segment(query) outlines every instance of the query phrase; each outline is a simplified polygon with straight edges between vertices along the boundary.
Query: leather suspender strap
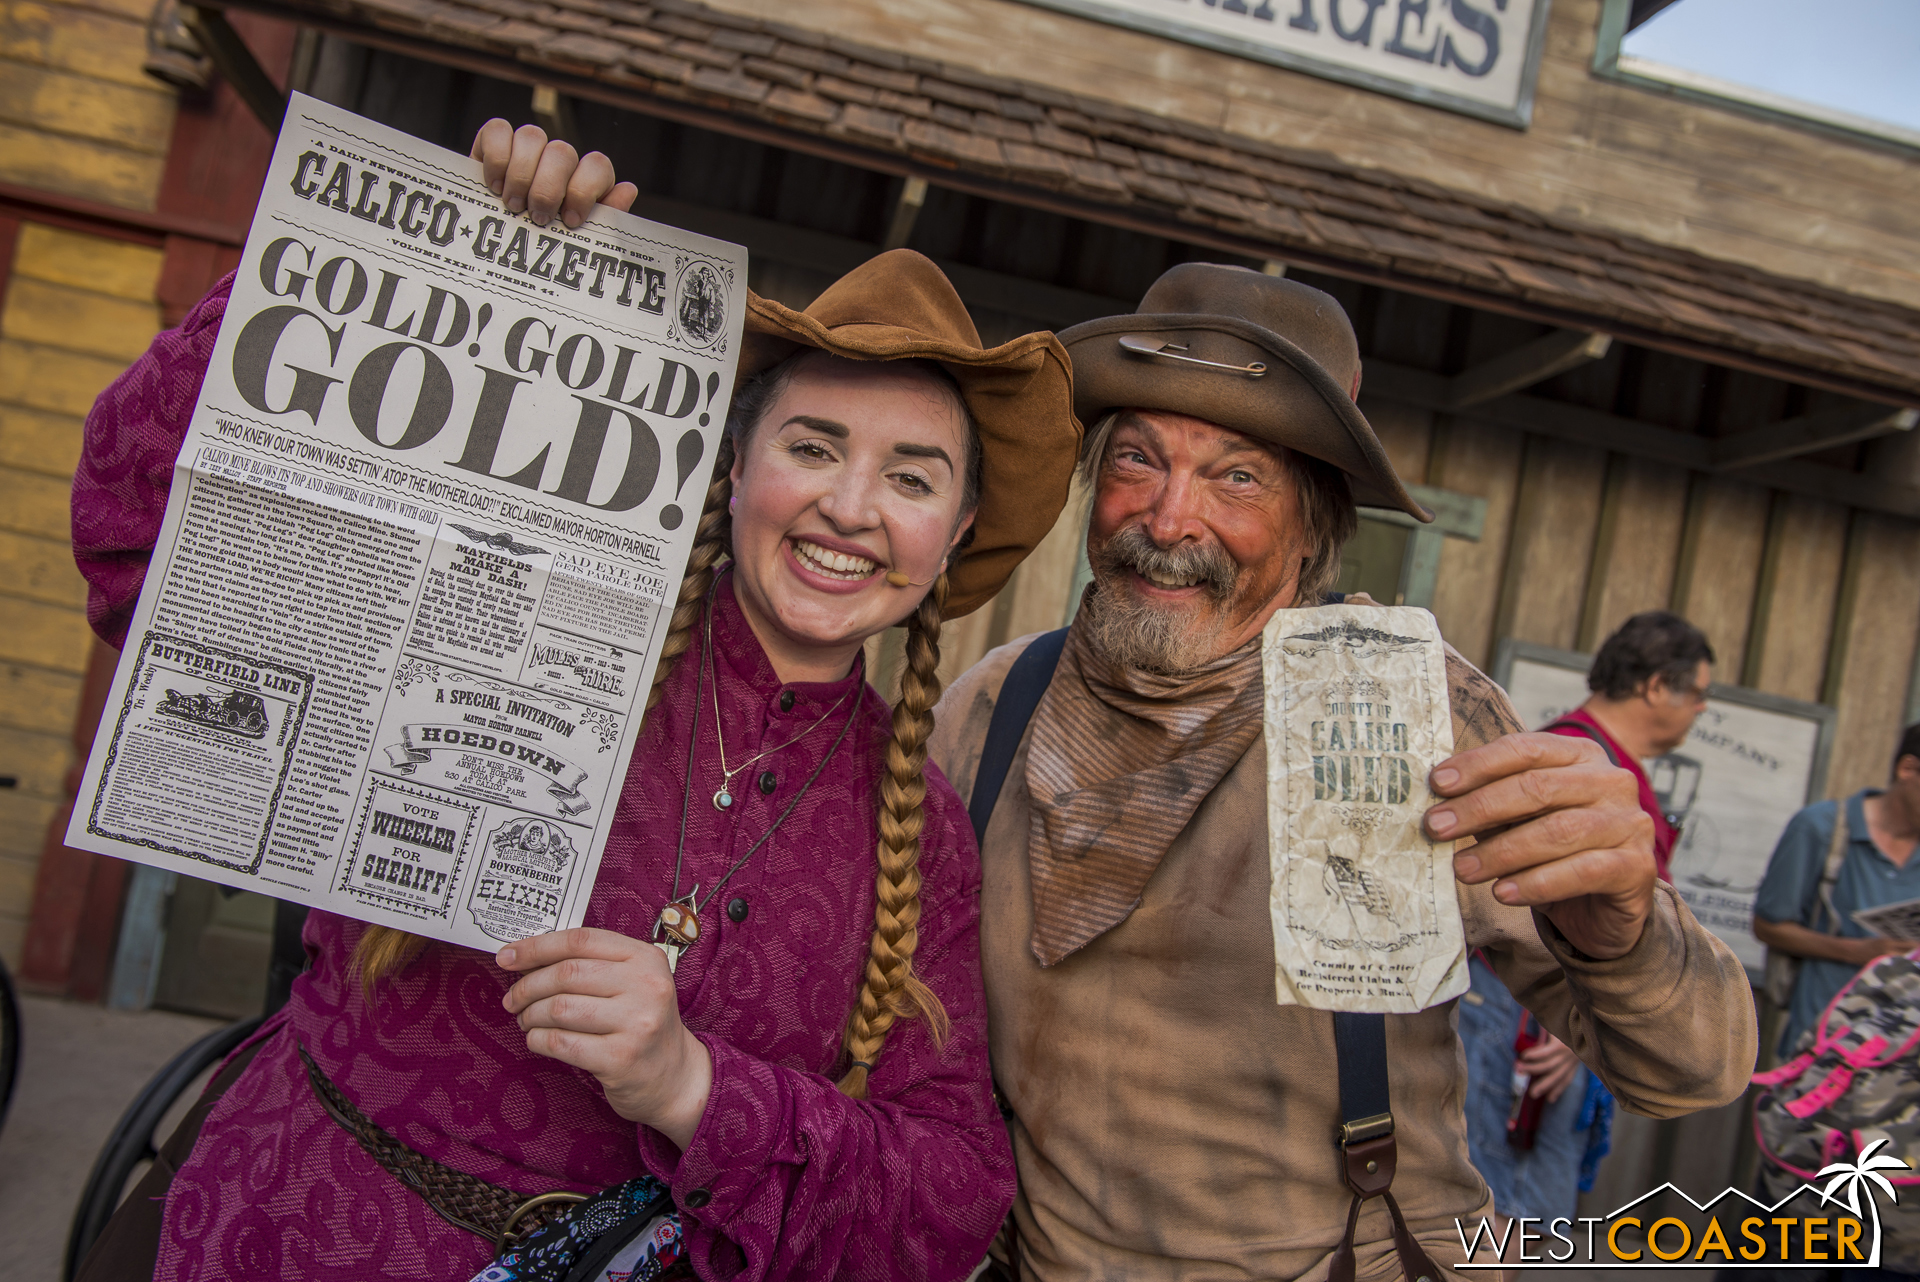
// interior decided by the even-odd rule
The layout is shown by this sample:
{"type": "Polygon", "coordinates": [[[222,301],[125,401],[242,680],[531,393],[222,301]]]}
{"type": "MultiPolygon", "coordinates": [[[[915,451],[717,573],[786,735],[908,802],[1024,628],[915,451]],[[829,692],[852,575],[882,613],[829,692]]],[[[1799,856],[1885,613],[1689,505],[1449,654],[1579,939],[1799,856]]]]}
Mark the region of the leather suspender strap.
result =
{"type": "Polygon", "coordinates": [[[1397,1152],[1390,1102],[1384,1014],[1335,1012],[1333,1017],[1342,1122],[1336,1140],[1342,1155],[1342,1180],[1353,1193],[1344,1235],[1329,1264],[1329,1282],[1354,1282],[1356,1262],[1353,1244],[1362,1202],[1375,1196],[1383,1198],[1390,1214],[1394,1244],[1407,1282],[1439,1282],[1441,1273],[1412,1236],[1389,1189],[1394,1176],[1397,1152]]]}
{"type": "Polygon", "coordinates": [[[1064,628],[1037,637],[1013,662],[1001,687],[990,721],[967,811],[978,843],[984,841],[984,834],[1025,729],[1049,685],[1063,650],[1067,632],[1064,628]]]}
{"type": "MultiPolygon", "coordinates": [[[[1067,632],[1064,628],[1037,637],[1015,660],[1001,686],[991,718],[969,801],[969,816],[977,841],[981,843],[1023,734],[1051,681],[1064,647],[1067,632]]],[[[1004,1246],[1008,1257],[1004,1273],[1014,1282],[1019,1282],[1022,1272],[1016,1221],[1010,1211],[1003,1224],[1004,1246]]],[[[1002,1099],[996,1086],[996,1100],[1002,1099]]]]}

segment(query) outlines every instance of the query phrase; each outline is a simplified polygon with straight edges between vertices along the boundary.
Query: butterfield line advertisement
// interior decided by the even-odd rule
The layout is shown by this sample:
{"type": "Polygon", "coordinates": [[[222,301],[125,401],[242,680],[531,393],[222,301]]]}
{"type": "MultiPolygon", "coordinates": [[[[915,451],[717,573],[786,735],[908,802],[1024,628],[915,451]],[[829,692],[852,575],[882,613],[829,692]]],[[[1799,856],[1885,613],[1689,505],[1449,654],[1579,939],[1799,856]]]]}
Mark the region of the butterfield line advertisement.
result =
{"type": "Polygon", "coordinates": [[[601,208],[577,231],[509,215],[482,183],[479,164],[302,95],[293,97],[172,484],[163,526],[67,834],[68,844],[483,949],[582,920],[725,419],[742,332],[747,260],[739,247],[601,208]]]}

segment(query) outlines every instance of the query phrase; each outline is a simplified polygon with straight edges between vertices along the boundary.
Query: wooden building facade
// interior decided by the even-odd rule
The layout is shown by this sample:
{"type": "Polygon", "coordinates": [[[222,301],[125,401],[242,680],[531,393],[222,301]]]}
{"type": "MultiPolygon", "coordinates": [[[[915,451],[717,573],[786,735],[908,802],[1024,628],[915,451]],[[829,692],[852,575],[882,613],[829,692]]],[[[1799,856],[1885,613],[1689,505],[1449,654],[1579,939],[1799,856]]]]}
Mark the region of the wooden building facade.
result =
{"type": "MultiPolygon", "coordinates": [[[[1284,272],[1333,292],[1353,315],[1367,369],[1360,400],[1401,472],[1442,515],[1438,535],[1373,518],[1348,550],[1347,585],[1433,608],[1448,639],[1483,666],[1508,639],[1584,651],[1636,610],[1672,607],[1706,629],[1720,655],[1719,681],[1838,709],[1827,793],[1882,782],[1897,731],[1920,709],[1920,272],[1914,262],[1916,153],[1902,146],[1664,93],[1608,75],[1608,49],[1631,12],[1626,0],[1537,3],[1538,57],[1525,128],[1021,0],[248,0],[230,13],[272,91],[292,86],[462,151],[489,116],[530,117],[608,155],[643,191],[635,211],[748,245],[753,288],[796,306],[880,248],[905,243],[942,264],[989,340],[1128,310],[1165,267],[1197,258],[1284,272]]],[[[47,836],[61,806],[88,654],[80,587],[59,558],[79,414],[159,320],[192,302],[242,233],[268,134],[230,87],[178,110],[138,80],[130,46],[110,74],[78,58],[79,36],[19,37],[30,8],[51,31],[107,20],[94,8],[13,5],[4,56],[49,81],[93,74],[151,106],[144,177],[108,191],[105,160],[58,169],[18,139],[36,130],[71,141],[109,128],[47,91],[0,101],[3,214],[21,219],[0,347],[0,550],[21,569],[0,583],[0,724],[20,783],[0,867],[0,952],[15,962],[32,920],[27,972],[49,987],[99,992],[120,918],[112,876],[47,836]],[[94,336],[85,352],[45,347],[61,289],[117,323],[60,328],[94,336]],[[148,239],[77,225],[76,200],[112,205],[148,239]],[[32,265],[77,234],[114,247],[63,271],[32,265]]],[[[1076,509],[994,603],[948,631],[945,668],[959,672],[993,645],[1067,618],[1081,565],[1076,509]]]]}

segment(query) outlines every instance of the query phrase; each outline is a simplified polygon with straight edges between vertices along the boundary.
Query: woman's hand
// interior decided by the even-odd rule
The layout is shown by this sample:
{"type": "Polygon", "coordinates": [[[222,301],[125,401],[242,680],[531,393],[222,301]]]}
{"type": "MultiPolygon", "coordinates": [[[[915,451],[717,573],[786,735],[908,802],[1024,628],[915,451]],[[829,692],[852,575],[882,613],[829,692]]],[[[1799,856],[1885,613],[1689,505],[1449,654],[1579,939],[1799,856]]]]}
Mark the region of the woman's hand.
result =
{"type": "Polygon", "coordinates": [[[605,930],[585,927],[528,938],[499,950],[495,960],[505,969],[523,974],[502,999],[507,1010],[517,1016],[530,1050],[587,1071],[600,1081],[611,1105],[623,1118],[652,1127],[685,1149],[705,1109],[712,1082],[712,1060],[705,1046],[681,1023],[672,976],[664,953],[658,947],[605,930]]]}
{"type": "Polygon", "coordinates": [[[616,182],[611,161],[598,150],[581,157],[573,146],[560,139],[549,140],[542,129],[529,123],[516,130],[504,119],[494,118],[481,127],[475,138],[470,157],[483,163],[485,182],[513,213],[527,212],[535,224],[545,225],[558,213],[566,227],[577,228],[589,215],[596,202],[626,212],[639,195],[632,182],[616,182]]]}

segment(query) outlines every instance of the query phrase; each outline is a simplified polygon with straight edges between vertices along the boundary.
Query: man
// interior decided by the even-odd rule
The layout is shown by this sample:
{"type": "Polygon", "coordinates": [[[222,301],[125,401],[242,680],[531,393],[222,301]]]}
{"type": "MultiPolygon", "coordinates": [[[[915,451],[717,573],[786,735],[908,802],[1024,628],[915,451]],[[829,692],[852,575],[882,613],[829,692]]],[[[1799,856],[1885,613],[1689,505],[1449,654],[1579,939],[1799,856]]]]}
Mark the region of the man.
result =
{"type": "Polygon", "coordinates": [[[1784,1058],[1838,992],[1863,966],[1884,954],[1909,950],[1915,943],[1880,937],[1853,920],[1856,911],[1920,897],[1920,861],[1913,858],[1920,831],[1920,722],[1905,729],[1896,751],[1889,788],[1865,789],[1842,801],[1820,801],[1801,810],[1789,822],[1776,847],[1755,901],[1753,933],[1767,947],[1802,958],[1779,1048],[1784,1058]],[[1829,857],[1837,847],[1840,857],[1832,876],[1825,875],[1829,857]]]}
{"type": "MultiPolygon", "coordinates": [[[[1358,1130],[1344,1158],[1333,1137],[1343,1114],[1333,1014],[1275,1003],[1259,640],[1274,611],[1323,598],[1359,501],[1427,516],[1405,491],[1354,401],[1361,373],[1353,330],[1335,300],[1296,282],[1216,265],[1184,264],[1160,278],[1134,315],[1087,322],[1060,335],[1075,360],[1077,411],[1089,425],[1091,587],[984,827],[983,951],[997,1080],[1009,1108],[1023,1188],[1014,1215],[1023,1278],[1387,1278],[1460,1257],[1453,1218],[1491,1211],[1485,1185],[1469,1163],[1460,1107],[1465,1080],[1450,1005],[1385,1019],[1385,1051],[1368,1062],[1389,1075],[1397,1169],[1390,1196],[1355,1202],[1341,1174],[1374,1188],[1395,1174],[1395,1154],[1366,1159],[1358,1130]],[[1393,1198],[1413,1236],[1395,1245],[1393,1198]]],[[[1519,731],[1502,692],[1455,655],[1447,661],[1458,754],[1435,767],[1427,830],[1436,840],[1488,835],[1454,856],[1468,943],[1636,1109],[1660,1117],[1728,1101],[1743,1088],[1756,1041],[1742,968],[1654,877],[1650,824],[1634,803],[1632,780],[1590,743],[1519,731]]],[[[931,751],[964,796],[973,791],[995,702],[1028,639],[992,653],[947,692],[931,751]]]]}
{"type": "MultiPolygon", "coordinates": [[[[1471,963],[1471,987],[1460,1008],[1458,1026],[1468,1068],[1467,1132],[1474,1166],[1489,1182],[1498,1212],[1506,1218],[1574,1216],[1580,1187],[1605,1147],[1612,1106],[1604,1087],[1583,1069],[1573,1048],[1542,1030],[1534,1044],[1516,1057],[1515,1045],[1526,1012],[1478,956],[1471,963]],[[1510,1142],[1508,1121],[1515,1112],[1514,1092],[1522,1080],[1540,1115],[1523,1143],[1510,1142]]],[[[1591,696],[1578,708],[1542,728],[1545,732],[1598,742],[1611,761],[1635,776],[1639,806],[1654,825],[1654,856],[1658,875],[1665,880],[1677,832],[1661,809],[1641,763],[1677,749],[1704,708],[1714,653],[1705,635],[1685,619],[1661,610],[1632,616],[1600,645],[1587,675],[1591,696]]]]}
{"type": "Polygon", "coordinates": [[[1678,833],[1662,811],[1641,763],[1678,749],[1706,704],[1714,653],[1705,635],[1685,619],[1664,611],[1649,611],[1631,617],[1597,650],[1587,678],[1591,695],[1582,706],[1543,729],[1551,733],[1590,738],[1599,743],[1613,762],[1635,775],[1641,808],[1655,825],[1654,852],[1658,874],[1665,879],[1678,833]]]}

